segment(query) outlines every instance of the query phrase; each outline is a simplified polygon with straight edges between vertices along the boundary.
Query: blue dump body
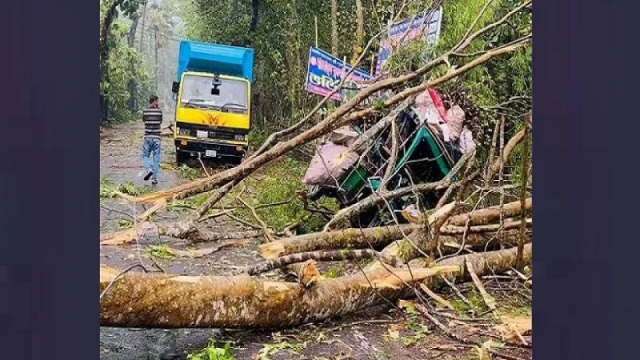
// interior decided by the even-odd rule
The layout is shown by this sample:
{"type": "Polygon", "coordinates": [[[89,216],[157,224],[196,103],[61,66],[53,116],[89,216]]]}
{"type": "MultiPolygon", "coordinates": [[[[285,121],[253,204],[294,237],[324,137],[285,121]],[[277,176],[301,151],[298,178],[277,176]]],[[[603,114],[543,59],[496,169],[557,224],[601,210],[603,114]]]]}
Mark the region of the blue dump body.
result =
{"type": "Polygon", "coordinates": [[[177,81],[180,82],[182,75],[185,71],[191,71],[204,72],[237,77],[241,77],[253,82],[253,72],[254,50],[250,48],[246,48],[208,43],[189,41],[182,40],[180,44],[178,63],[177,81]]]}

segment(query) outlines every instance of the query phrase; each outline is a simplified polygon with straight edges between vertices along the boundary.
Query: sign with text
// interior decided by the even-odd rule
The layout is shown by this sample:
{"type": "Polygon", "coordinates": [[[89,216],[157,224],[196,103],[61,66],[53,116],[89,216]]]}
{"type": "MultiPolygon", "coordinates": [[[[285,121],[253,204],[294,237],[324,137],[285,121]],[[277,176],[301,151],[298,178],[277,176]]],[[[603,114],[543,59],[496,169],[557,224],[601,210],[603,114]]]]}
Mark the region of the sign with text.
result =
{"type": "MultiPolygon", "coordinates": [[[[326,52],[317,48],[311,47],[309,54],[308,71],[306,81],[306,88],[309,92],[320,95],[325,96],[332,92],[340,83],[342,79],[352,68],[350,65],[346,64],[341,60],[326,52]]],[[[371,75],[356,68],[346,81],[345,81],[342,88],[352,86],[371,79],[371,75]]],[[[335,100],[341,100],[342,96],[341,92],[336,92],[331,98],[335,100]]]]}
{"type": "MultiPolygon", "coordinates": [[[[380,75],[382,67],[394,51],[400,47],[420,38],[423,38],[428,48],[431,48],[439,38],[442,20],[442,6],[440,8],[430,11],[425,14],[416,16],[412,18],[404,20],[391,26],[388,35],[381,43],[376,66],[375,75],[380,75]]],[[[425,53],[424,60],[428,61],[425,53]]]]}

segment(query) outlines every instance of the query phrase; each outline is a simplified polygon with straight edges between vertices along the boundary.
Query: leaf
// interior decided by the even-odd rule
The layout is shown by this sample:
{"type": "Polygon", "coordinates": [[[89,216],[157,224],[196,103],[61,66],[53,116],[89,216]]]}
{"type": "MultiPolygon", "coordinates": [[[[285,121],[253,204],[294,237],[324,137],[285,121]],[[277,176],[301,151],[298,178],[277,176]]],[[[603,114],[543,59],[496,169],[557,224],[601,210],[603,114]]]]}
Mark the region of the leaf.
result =
{"type": "Polygon", "coordinates": [[[508,339],[519,339],[523,335],[529,333],[532,329],[532,319],[531,315],[527,315],[523,316],[512,316],[514,317],[502,316],[501,318],[502,324],[494,327],[501,332],[503,338],[508,339]]]}
{"type": "Polygon", "coordinates": [[[490,352],[484,346],[482,347],[475,347],[475,349],[478,355],[478,359],[481,360],[492,360],[492,358],[490,352]]]}

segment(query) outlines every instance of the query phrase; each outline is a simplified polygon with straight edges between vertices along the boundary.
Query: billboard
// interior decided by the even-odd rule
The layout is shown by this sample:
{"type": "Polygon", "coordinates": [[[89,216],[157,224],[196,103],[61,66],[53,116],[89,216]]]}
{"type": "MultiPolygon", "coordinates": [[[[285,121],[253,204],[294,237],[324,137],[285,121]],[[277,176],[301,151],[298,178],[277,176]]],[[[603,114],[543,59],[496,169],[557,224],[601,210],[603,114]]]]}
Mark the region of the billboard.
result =
{"type": "MultiPolygon", "coordinates": [[[[308,69],[305,86],[308,91],[315,94],[326,96],[339,85],[343,77],[350,71],[352,67],[341,60],[326,52],[317,48],[310,47],[308,69]]],[[[348,87],[350,82],[357,84],[371,79],[371,75],[366,72],[356,69],[344,83],[342,87],[348,87]]],[[[336,92],[331,98],[335,100],[341,100],[342,96],[341,92],[336,92]]]]}
{"type": "MultiPolygon", "coordinates": [[[[442,7],[403,21],[394,24],[390,27],[388,35],[382,40],[376,66],[375,75],[380,75],[382,67],[391,55],[394,50],[401,46],[419,38],[424,37],[426,43],[429,48],[433,46],[439,38],[442,20],[442,7]]],[[[425,53],[424,60],[428,61],[425,53]]]]}

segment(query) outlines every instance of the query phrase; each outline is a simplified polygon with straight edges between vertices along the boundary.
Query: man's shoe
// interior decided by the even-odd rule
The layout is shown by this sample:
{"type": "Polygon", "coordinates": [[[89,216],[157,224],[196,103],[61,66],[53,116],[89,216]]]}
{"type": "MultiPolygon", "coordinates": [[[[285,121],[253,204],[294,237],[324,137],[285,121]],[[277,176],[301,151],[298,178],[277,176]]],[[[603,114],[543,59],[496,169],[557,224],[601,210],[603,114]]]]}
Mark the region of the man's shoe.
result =
{"type": "Polygon", "coordinates": [[[150,171],[145,175],[144,180],[145,181],[149,180],[153,174],[153,173],[154,172],[150,171]]]}
{"type": "Polygon", "coordinates": [[[153,185],[157,185],[158,184],[158,180],[157,179],[153,179],[155,180],[152,180],[151,184],[153,185]]]}

